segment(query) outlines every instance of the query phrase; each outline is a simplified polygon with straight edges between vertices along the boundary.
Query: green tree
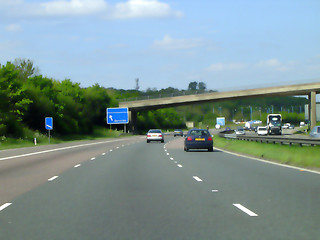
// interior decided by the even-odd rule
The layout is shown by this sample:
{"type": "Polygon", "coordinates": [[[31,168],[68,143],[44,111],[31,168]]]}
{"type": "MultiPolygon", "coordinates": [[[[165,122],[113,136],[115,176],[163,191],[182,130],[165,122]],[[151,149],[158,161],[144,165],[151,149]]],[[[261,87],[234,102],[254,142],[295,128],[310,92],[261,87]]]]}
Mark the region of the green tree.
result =
{"type": "Polygon", "coordinates": [[[203,82],[199,82],[198,86],[199,90],[203,90],[202,91],[206,90],[206,84],[203,82]]]}
{"type": "Polygon", "coordinates": [[[188,90],[192,91],[196,91],[198,86],[198,84],[195,80],[194,82],[190,82],[188,88],[188,90]]]}
{"type": "Polygon", "coordinates": [[[23,83],[19,77],[19,71],[12,63],[8,62],[5,66],[0,66],[0,130],[2,134],[15,134],[20,136],[22,133],[22,128],[19,126],[23,116],[28,110],[28,108],[32,101],[28,98],[26,93],[26,89],[23,83]]]}

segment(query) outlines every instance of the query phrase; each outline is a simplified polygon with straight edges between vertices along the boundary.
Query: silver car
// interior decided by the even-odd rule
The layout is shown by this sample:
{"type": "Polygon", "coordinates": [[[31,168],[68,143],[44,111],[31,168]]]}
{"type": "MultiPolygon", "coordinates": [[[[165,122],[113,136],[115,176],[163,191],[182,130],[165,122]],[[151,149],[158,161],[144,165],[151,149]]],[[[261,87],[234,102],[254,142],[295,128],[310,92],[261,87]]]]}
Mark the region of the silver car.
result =
{"type": "Polygon", "coordinates": [[[160,129],[150,129],[147,134],[147,143],[150,143],[150,141],[161,141],[161,143],[164,143],[164,135],[160,129]]]}
{"type": "Polygon", "coordinates": [[[320,138],[320,126],[315,126],[310,133],[310,135],[311,137],[320,138]]]}

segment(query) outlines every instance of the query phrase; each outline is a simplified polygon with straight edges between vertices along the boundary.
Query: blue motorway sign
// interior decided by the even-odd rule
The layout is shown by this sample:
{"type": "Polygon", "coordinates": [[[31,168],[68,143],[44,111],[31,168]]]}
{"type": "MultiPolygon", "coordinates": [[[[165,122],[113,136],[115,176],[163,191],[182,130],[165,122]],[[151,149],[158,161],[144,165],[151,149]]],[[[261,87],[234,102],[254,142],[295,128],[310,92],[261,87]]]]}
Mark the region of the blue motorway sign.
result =
{"type": "Polygon", "coordinates": [[[107,108],[107,124],[128,124],[129,120],[128,108],[107,108]]]}
{"type": "Polygon", "coordinates": [[[220,125],[221,126],[225,126],[225,117],[217,117],[216,120],[216,124],[220,125]]]}
{"type": "Polygon", "coordinates": [[[45,120],[45,128],[48,130],[53,130],[53,118],[51,117],[46,117],[45,120]]]}

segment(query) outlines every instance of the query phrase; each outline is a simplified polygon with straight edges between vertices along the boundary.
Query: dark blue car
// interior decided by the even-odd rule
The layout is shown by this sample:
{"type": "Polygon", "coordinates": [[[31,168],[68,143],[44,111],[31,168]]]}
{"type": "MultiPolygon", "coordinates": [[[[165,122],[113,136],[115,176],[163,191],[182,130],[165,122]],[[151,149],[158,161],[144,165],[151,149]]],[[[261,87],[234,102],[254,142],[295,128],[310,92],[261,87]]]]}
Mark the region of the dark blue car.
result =
{"type": "Polygon", "coordinates": [[[211,152],[213,151],[213,140],[211,135],[208,130],[204,129],[192,129],[190,130],[189,130],[184,141],[184,151],[189,151],[189,149],[206,149],[211,152]]]}

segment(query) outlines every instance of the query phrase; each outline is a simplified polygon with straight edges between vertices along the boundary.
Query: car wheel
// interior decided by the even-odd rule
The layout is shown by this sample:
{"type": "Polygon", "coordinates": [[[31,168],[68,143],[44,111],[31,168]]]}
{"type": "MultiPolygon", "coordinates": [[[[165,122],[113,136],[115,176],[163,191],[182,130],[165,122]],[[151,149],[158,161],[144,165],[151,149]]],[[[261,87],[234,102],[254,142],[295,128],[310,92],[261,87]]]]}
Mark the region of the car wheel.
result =
{"type": "Polygon", "coordinates": [[[148,141],[147,139],[147,143],[150,143],[149,139],[148,141]]]}
{"type": "Polygon", "coordinates": [[[164,143],[164,140],[161,140],[161,143],[164,143]]]}
{"type": "Polygon", "coordinates": [[[186,150],[184,151],[189,152],[189,149],[187,148],[184,149],[186,150]]]}
{"type": "Polygon", "coordinates": [[[208,149],[209,152],[213,152],[213,148],[214,147],[208,149]]]}

